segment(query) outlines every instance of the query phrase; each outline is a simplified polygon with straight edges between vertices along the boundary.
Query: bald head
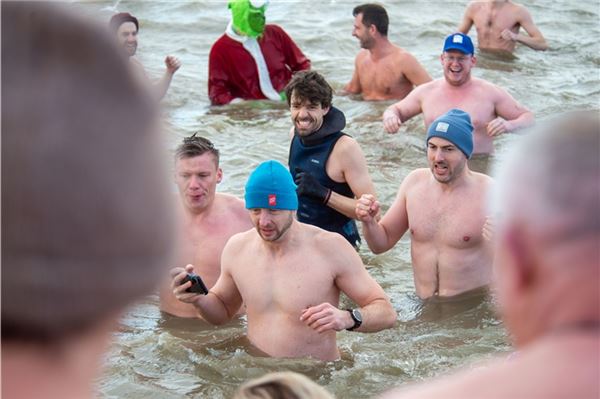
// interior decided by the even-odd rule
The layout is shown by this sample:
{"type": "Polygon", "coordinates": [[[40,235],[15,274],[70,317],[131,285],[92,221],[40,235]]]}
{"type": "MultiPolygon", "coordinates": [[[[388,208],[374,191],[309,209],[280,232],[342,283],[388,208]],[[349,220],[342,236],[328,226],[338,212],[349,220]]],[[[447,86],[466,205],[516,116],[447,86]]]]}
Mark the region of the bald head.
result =
{"type": "Polygon", "coordinates": [[[107,316],[114,315],[134,299],[151,291],[170,254],[172,221],[169,209],[166,169],[161,158],[155,123],[156,114],[152,100],[145,96],[105,29],[62,10],[53,4],[11,2],[2,4],[2,106],[2,339],[53,342],[90,327],[107,316]]]}

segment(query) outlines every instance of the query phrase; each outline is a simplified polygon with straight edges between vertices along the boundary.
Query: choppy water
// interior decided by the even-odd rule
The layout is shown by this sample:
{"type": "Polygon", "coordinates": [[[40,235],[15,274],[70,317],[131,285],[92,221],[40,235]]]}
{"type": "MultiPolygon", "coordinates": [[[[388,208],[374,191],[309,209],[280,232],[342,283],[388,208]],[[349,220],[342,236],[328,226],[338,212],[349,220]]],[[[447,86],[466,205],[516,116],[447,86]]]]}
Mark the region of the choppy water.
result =
{"type": "MultiPolygon", "coordinates": [[[[387,254],[373,256],[363,244],[361,255],[370,272],[389,294],[400,318],[396,328],[375,334],[338,333],[338,341],[344,356],[339,362],[321,363],[308,360],[282,360],[251,356],[244,338],[244,320],[214,329],[194,321],[163,317],[157,309],[157,297],[152,297],[130,311],[124,319],[114,347],[107,357],[107,372],[98,384],[104,397],[125,398],[227,398],[241,382],[269,371],[288,369],[307,374],[341,398],[370,397],[392,386],[429,377],[511,349],[505,332],[488,299],[482,303],[474,300],[451,304],[421,304],[414,295],[408,239],[404,239],[387,254]]],[[[219,190],[241,195],[248,172],[268,157],[287,162],[289,118],[285,105],[266,102],[252,102],[211,109],[207,94],[207,71],[209,46],[222,34],[229,17],[224,1],[84,1],[82,8],[107,20],[110,14],[101,8],[117,5],[118,11],[129,11],[141,20],[138,55],[150,74],[157,76],[162,72],[164,55],[173,53],[183,62],[163,103],[166,122],[165,139],[171,149],[182,137],[197,131],[211,139],[221,150],[225,178],[219,190]]],[[[473,74],[500,85],[542,119],[561,111],[600,106],[600,49],[599,2],[545,1],[524,1],[552,49],[540,53],[521,46],[511,61],[481,54],[473,74]]],[[[312,61],[313,68],[323,73],[335,89],[340,89],[350,79],[358,43],[351,35],[353,19],[351,9],[360,2],[339,1],[272,1],[267,14],[268,21],[282,25],[312,61]]],[[[380,116],[390,102],[363,102],[351,97],[334,97],[334,105],[344,111],[348,121],[347,132],[355,137],[363,147],[380,200],[389,206],[402,179],[414,168],[425,166],[423,119],[414,117],[397,135],[384,134],[380,116]]],[[[467,2],[435,1],[383,1],[390,16],[390,40],[412,52],[435,79],[442,76],[439,58],[444,37],[457,27],[467,2]]],[[[509,136],[498,138],[496,160],[500,163],[507,144],[519,136],[509,136]]]]}

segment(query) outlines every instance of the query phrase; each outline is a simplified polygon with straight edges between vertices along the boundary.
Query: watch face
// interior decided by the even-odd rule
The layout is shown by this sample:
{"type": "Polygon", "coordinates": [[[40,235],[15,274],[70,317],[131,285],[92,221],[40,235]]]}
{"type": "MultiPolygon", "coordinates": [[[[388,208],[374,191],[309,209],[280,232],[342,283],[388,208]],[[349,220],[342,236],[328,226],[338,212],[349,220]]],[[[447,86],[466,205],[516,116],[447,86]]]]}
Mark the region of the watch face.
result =
{"type": "Polygon", "coordinates": [[[356,322],[357,321],[358,323],[362,323],[362,316],[359,310],[357,309],[353,309],[352,311],[352,315],[356,322]]]}

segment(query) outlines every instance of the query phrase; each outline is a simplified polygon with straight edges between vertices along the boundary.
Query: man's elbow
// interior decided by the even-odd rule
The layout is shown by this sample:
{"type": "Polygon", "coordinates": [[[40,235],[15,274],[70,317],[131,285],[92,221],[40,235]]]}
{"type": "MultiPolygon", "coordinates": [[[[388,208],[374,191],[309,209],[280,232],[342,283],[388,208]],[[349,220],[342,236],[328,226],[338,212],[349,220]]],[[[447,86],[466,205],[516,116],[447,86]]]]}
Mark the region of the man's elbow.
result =
{"type": "Polygon", "coordinates": [[[386,329],[393,328],[395,325],[397,318],[397,314],[395,310],[389,301],[390,300],[386,300],[387,303],[385,316],[383,321],[384,323],[384,328],[386,329]]]}

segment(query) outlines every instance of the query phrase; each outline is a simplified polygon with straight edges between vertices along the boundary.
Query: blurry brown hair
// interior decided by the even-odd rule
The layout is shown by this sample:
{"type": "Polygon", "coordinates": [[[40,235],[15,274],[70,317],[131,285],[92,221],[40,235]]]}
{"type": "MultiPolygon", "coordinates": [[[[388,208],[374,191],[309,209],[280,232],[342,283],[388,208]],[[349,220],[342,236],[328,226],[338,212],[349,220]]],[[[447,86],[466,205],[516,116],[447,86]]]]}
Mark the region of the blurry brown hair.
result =
{"type": "Polygon", "coordinates": [[[193,136],[185,137],[180,145],[175,150],[175,160],[186,158],[190,158],[203,155],[205,153],[210,152],[215,158],[216,164],[218,168],[220,151],[215,147],[211,141],[194,133],[193,136]]]}
{"type": "Polygon", "coordinates": [[[168,182],[155,128],[155,105],[131,75],[128,67],[105,27],[79,17],[53,3],[2,2],[2,340],[54,343],[91,327],[106,317],[114,315],[139,296],[151,292],[169,259],[173,226],[170,210],[168,182]]]}

